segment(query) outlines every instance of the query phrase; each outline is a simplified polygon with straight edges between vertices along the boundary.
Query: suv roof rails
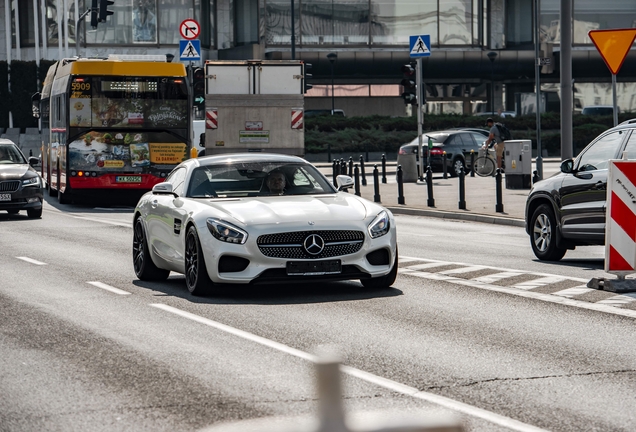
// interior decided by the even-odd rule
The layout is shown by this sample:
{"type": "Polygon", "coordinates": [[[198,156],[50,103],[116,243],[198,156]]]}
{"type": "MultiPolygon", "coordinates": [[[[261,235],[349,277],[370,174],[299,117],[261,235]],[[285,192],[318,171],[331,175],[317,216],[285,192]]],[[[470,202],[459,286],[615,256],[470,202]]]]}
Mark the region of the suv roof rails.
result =
{"type": "Polygon", "coordinates": [[[618,125],[624,125],[636,123],[636,117],[635,119],[631,119],[623,122],[618,125]]]}

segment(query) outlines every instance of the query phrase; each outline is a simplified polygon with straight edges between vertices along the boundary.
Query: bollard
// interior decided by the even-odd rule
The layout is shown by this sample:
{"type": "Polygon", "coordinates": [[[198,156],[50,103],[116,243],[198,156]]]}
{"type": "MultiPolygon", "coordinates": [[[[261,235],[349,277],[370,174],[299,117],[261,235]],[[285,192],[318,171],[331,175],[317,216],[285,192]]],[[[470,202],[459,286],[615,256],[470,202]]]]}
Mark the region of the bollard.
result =
{"type": "Polygon", "coordinates": [[[497,168],[495,176],[496,184],[496,202],[495,211],[500,213],[504,212],[504,209],[502,195],[502,176],[501,169],[497,168]]]}
{"type": "Polygon", "coordinates": [[[433,195],[432,173],[432,170],[430,164],[428,167],[427,165],[426,175],[427,191],[428,195],[427,204],[430,208],[435,206],[435,201],[433,195]]]}
{"type": "Polygon", "coordinates": [[[361,182],[362,186],[367,186],[367,183],[365,171],[365,166],[364,159],[362,155],[361,154],[359,158],[360,160],[360,164],[361,182]]]}
{"type": "Polygon", "coordinates": [[[365,160],[368,164],[369,160],[369,154],[368,145],[365,144],[365,160]]]}
{"type": "Polygon", "coordinates": [[[30,149],[29,152],[29,157],[32,157],[33,156],[32,149],[30,149]]]}
{"type": "Polygon", "coordinates": [[[405,200],[403,192],[403,174],[401,165],[398,165],[397,170],[398,195],[398,204],[402,204],[403,205],[405,204],[405,200]]]}
{"type": "Polygon", "coordinates": [[[360,196],[361,196],[360,189],[360,180],[359,169],[358,164],[355,164],[354,171],[354,183],[355,195],[360,196]]]}
{"type": "Polygon", "coordinates": [[[443,179],[447,179],[448,178],[447,171],[447,156],[446,151],[443,151],[443,179]]]}
{"type": "Polygon", "coordinates": [[[339,168],[340,168],[339,164],[335,159],[332,164],[332,179],[333,185],[337,187],[337,180],[336,182],[337,177],[339,174],[339,168]]]}
{"type": "Polygon", "coordinates": [[[347,164],[343,157],[340,161],[340,174],[343,175],[347,175],[347,164]]]}
{"type": "Polygon", "coordinates": [[[328,162],[332,162],[331,150],[331,146],[330,141],[327,145],[328,155],[328,162]]]}
{"type": "Polygon", "coordinates": [[[379,174],[377,166],[375,163],[373,172],[374,184],[374,202],[381,202],[380,190],[379,183],[379,174]]]}
{"type": "Polygon", "coordinates": [[[470,164],[470,176],[473,177],[475,176],[474,168],[475,164],[475,154],[474,150],[471,149],[470,164]]]}
{"type": "Polygon", "coordinates": [[[459,199],[458,208],[464,210],[466,210],[465,192],[465,173],[463,168],[460,169],[459,178],[459,199]]]}
{"type": "Polygon", "coordinates": [[[350,156],[348,166],[348,174],[351,178],[353,175],[353,165],[354,165],[352,156],[350,156]]]}
{"type": "Polygon", "coordinates": [[[385,154],[382,154],[381,160],[382,170],[382,183],[385,184],[387,183],[386,172],[386,158],[385,154]]]}
{"type": "Polygon", "coordinates": [[[541,180],[540,179],[538,175],[538,171],[536,170],[534,171],[533,172],[532,183],[534,184],[541,180]]]}

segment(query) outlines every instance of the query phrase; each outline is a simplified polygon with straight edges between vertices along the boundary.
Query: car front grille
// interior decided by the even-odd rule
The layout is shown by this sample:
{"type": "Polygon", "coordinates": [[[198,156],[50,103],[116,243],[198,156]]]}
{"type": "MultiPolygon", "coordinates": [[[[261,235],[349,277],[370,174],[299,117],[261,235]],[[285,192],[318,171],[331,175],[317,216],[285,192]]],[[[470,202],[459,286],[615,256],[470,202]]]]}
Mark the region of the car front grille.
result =
{"type": "Polygon", "coordinates": [[[259,236],[257,240],[258,247],[263,255],[276,258],[297,259],[316,259],[340,256],[352,254],[357,252],[361,249],[364,242],[364,233],[361,231],[345,230],[333,230],[329,231],[306,231],[270,234],[259,236]],[[302,244],[306,238],[313,234],[319,235],[324,241],[324,248],[319,254],[313,255],[307,252],[302,244]]]}
{"type": "Polygon", "coordinates": [[[14,180],[10,181],[4,181],[0,182],[0,192],[16,192],[19,188],[20,184],[20,180],[14,180]]]}

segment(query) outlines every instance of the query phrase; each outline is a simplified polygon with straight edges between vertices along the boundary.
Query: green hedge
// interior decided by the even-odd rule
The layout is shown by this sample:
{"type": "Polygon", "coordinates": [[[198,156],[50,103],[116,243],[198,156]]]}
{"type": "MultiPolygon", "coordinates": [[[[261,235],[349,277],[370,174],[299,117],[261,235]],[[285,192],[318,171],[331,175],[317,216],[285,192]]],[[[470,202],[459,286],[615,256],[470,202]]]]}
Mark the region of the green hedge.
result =
{"type": "MultiPolygon", "coordinates": [[[[409,142],[417,137],[417,123],[415,117],[400,117],[394,118],[383,116],[355,117],[344,118],[340,117],[323,116],[306,119],[305,146],[306,153],[325,153],[330,143],[332,152],[350,152],[371,151],[396,152],[400,145],[409,142]]],[[[602,132],[613,126],[613,116],[590,116],[574,115],[573,120],[573,134],[574,154],[578,154],[585,146],[602,132]]],[[[457,127],[473,127],[485,129],[485,117],[458,115],[425,115],[424,120],[424,131],[442,130],[457,127]]],[[[544,113],[541,118],[542,134],[542,148],[546,150],[550,156],[559,156],[561,151],[560,128],[560,113],[544,113]]],[[[510,129],[515,139],[531,139],[536,147],[536,116],[528,115],[514,118],[498,119],[510,129]]],[[[619,114],[619,122],[636,117],[636,114],[619,114]]]]}

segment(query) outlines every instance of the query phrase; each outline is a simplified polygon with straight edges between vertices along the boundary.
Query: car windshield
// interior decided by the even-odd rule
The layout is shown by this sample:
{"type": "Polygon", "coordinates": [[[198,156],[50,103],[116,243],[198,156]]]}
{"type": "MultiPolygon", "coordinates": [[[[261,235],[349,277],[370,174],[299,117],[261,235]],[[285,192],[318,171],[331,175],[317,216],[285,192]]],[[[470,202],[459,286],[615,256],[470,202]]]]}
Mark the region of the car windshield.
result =
{"type": "Polygon", "coordinates": [[[211,198],[248,197],[261,196],[331,194],[337,192],[331,184],[315,167],[309,164],[298,163],[268,162],[253,162],[247,163],[237,162],[223,164],[197,167],[193,172],[190,178],[187,196],[194,198],[211,198]]]}
{"type": "Polygon", "coordinates": [[[0,164],[25,164],[27,163],[19,150],[13,145],[0,145],[0,164]]]}

